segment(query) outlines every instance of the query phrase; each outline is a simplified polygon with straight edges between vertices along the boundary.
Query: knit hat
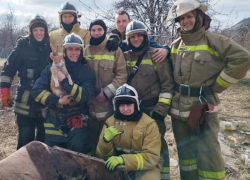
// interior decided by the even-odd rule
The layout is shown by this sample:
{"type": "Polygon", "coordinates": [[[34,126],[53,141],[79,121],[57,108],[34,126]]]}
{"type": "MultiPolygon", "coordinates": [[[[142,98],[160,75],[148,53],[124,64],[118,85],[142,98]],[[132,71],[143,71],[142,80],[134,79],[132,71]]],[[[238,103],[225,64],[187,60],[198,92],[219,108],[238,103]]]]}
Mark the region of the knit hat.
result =
{"type": "Polygon", "coordinates": [[[107,29],[106,25],[104,21],[100,19],[96,19],[94,20],[90,23],[89,30],[90,32],[91,30],[94,25],[99,25],[103,27],[101,28],[103,28],[105,33],[103,34],[106,34],[107,29]]]}

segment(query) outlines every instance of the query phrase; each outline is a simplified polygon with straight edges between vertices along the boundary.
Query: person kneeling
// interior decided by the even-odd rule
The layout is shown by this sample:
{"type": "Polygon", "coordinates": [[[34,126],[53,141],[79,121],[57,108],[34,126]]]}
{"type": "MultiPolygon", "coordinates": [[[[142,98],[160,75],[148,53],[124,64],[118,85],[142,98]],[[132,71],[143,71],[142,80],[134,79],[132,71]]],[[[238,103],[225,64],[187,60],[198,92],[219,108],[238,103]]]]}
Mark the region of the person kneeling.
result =
{"type": "Polygon", "coordinates": [[[135,171],[134,175],[135,179],[151,180],[154,179],[161,179],[158,163],[160,159],[160,152],[161,146],[160,133],[156,122],[150,117],[141,111],[139,105],[140,105],[137,92],[133,87],[126,84],[118,88],[113,101],[115,114],[109,118],[107,120],[100,135],[96,152],[99,158],[108,158],[104,166],[110,171],[114,170],[119,165],[125,165],[125,167],[128,172],[135,171]]]}

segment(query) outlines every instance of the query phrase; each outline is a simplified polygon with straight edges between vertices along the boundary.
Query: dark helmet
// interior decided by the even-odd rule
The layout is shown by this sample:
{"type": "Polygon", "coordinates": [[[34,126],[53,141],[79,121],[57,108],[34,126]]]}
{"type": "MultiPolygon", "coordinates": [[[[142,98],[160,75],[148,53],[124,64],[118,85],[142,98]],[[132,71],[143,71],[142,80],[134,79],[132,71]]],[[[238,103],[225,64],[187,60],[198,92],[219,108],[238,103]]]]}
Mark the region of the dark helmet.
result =
{"type": "Polygon", "coordinates": [[[46,29],[45,28],[45,33],[48,34],[48,25],[44,17],[38,14],[37,14],[33,17],[32,17],[29,23],[29,34],[32,34],[32,30],[31,29],[33,25],[37,23],[41,23],[44,24],[44,25],[46,29]]]}
{"type": "Polygon", "coordinates": [[[84,45],[81,37],[78,35],[74,33],[72,33],[68,35],[64,38],[63,45],[62,44],[63,48],[64,49],[69,46],[77,46],[83,48],[84,45]]]}
{"type": "Polygon", "coordinates": [[[147,29],[145,25],[145,24],[140,21],[136,20],[131,21],[127,26],[126,29],[126,40],[128,44],[128,41],[129,37],[133,34],[145,34],[147,38],[148,36],[147,29]]]}
{"type": "Polygon", "coordinates": [[[76,6],[74,6],[68,2],[66,2],[62,4],[58,13],[59,13],[59,19],[60,23],[62,20],[61,18],[62,14],[67,14],[65,13],[73,14],[76,18],[76,20],[79,16],[80,18],[80,15],[76,8],[74,7],[76,6]]]}
{"type": "Polygon", "coordinates": [[[115,110],[119,107],[115,107],[117,106],[117,101],[122,100],[130,100],[134,102],[135,102],[136,105],[139,112],[140,108],[139,106],[140,104],[137,91],[131,86],[127,84],[125,84],[121,86],[116,90],[116,92],[115,96],[113,100],[114,110],[117,111],[115,110]]]}

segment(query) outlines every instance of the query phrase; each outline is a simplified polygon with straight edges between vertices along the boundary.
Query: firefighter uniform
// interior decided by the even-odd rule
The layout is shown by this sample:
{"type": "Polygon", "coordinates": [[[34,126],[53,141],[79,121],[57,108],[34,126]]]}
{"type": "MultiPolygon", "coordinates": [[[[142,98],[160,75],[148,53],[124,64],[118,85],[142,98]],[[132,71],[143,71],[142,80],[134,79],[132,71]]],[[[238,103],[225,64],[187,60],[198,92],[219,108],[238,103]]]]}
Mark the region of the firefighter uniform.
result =
{"type": "Polygon", "coordinates": [[[100,158],[104,158],[112,156],[122,156],[125,164],[126,169],[128,172],[132,171],[136,172],[135,176],[139,179],[148,180],[161,180],[159,169],[155,166],[158,164],[160,157],[160,150],[161,146],[159,129],[155,121],[147,115],[144,112],[139,120],[140,121],[131,121],[115,119],[113,115],[106,121],[109,127],[113,126],[120,132],[125,131],[120,135],[115,137],[112,141],[108,143],[103,140],[104,129],[102,130],[97,148],[97,154],[100,158]]]}
{"type": "Polygon", "coordinates": [[[96,87],[94,95],[88,102],[88,106],[91,119],[89,123],[91,136],[91,141],[93,150],[95,150],[104,121],[113,114],[113,110],[112,99],[114,95],[117,88],[126,82],[127,76],[126,65],[123,53],[119,47],[116,51],[109,52],[106,47],[107,40],[106,38],[98,45],[87,45],[84,49],[84,54],[86,59],[88,63],[89,68],[95,72],[96,78],[96,87]],[[97,101],[95,97],[99,94],[102,88],[104,92],[107,97],[106,101],[102,103],[97,101]]]}
{"type": "Polygon", "coordinates": [[[82,39],[84,43],[84,45],[89,44],[90,39],[90,35],[89,31],[80,28],[80,23],[78,20],[79,16],[80,17],[79,13],[75,7],[75,6],[68,2],[66,2],[62,4],[58,13],[59,17],[59,20],[61,28],[53,31],[49,33],[50,40],[50,44],[52,44],[55,49],[58,45],[58,54],[62,56],[63,50],[62,46],[64,38],[68,35],[72,33],[74,33],[80,36],[82,39]],[[63,22],[62,17],[63,14],[70,14],[74,16],[74,21],[68,25],[63,22]]]}
{"type": "Polygon", "coordinates": [[[43,120],[39,104],[36,103],[30,94],[32,88],[35,82],[44,68],[46,67],[48,63],[49,53],[51,52],[48,40],[42,42],[43,44],[38,45],[35,40],[31,40],[32,34],[19,40],[16,46],[11,53],[4,64],[1,74],[1,88],[10,88],[12,83],[13,79],[17,72],[20,78],[16,93],[14,109],[16,116],[18,127],[19,134],[18,141],[17,149],[18,149],[35,139],[39,141],[44,142],[44,133],[43,120]],[[37,128],[36,138],[35,136],[35,130],[37,128]]]}
{"type": "MultiPolygon", "coordinates": [[[[181,178],[183,180],[192,180],[223,179],[225,176],[225,169],[218,140],[219,125],[218,116],[219,105],[220,103],[217,93],[220,93],[245,76],[250,66],[250,53],[236,43],[223,36],[211,33],[206,31],[207,27],[206,25],[192,33],[181,33],[181,36],[171,44],[171,56],[174,74],[175,83],[175,89],[170,114],[172,118],[173,131],[177,145],[179,159],[181,178]],[[204,90],[208,97],[214,103],[214,109],[210,110],[203,125],[204,128],[201,134],[193,136],[187,129],[187,121],[191,110],[201,104],[200,100],[204,100],[202,96],[199,100],[200,92],[204,90]]],[[[194,1],[197,5],[191,7],[200,8],[201,15],[204,10],[204,6],[200,6],[199,3],[194,1]]],[[[205,19],[202,25],[207,24],[205,19]]]]}
{"type": "Polygon", "coordinates": [[[89,32],[86,30],[80,28],[80,24],[79,22],[75,24],[74,24],[72,29],[69,33],[64,29],[62,25],[61,24],[61,28],[57,30],[55,30],[49,33],[50,40],[50,44],[52,44],[55,49],[58,44],[58,54],[61,55],[62,55],[62,46],[64,38],[68,35],[72,33],[74,33],[82,37],[84,44],[85,45],[89,44],[90,36],[89,32]]]}
{"type": "MultiPolygon", "coordinates": [[[[127,65],[127,70],[129,75],[133,72],[134,67],[140,55],[147,51],[143,57],[138,70],[136,74],[133,78],[131,82],[131,86],[135,88],[137,91],[141,100],[142,100],[141,105],[142,111],[149,115],[155,119],[158,125],[161,135],[161,155],[164,160],[163,164],[161,167],[161,173],[162,179],[168,179],[170,178],[169,174],[170,170],[169,165],[169,158],[168,147],[165,138],[164,138],[166,130],[164,119],[168,112],[169,111],[172,97],[174,84],[171,67],[167,60],[165,60],[160,63],[156,63],[150,59],[154,52],[154,48],[149,47],[149,43],[146,43],[142,49],[138,51],[130,50],[124,53],[127,65]],[[155,112],[163,117],[161,119],[157,117],[152,116],[153,112],[155,112]]],[[[143,31],[143,29],[135,29],[135,27],[140,25],[140,21],[133,21],[128,24],[127,28],[133,25],[134,27],[131,31],[127,30],[125,31],[133,34],[133,31],[143,31]]],[[[127,42],[128,40],[128,34],[127,36],[127,42]]]]}
{"type": "Polygon", "coordinates": [[[75,151],[83,153],[87,153],[91,150],[87,142],[87,121],[84,121],[83,127],[79,129],[73,127],[69,129],[67,125],[67,120],[73,116],[81,114],[87,101],[91,96],[94,90],[95,86],[95,77],[94,73],[85,66],[82,65],[80,60],[75,64],[70,63],[72,62],[67,63],[67,60],[65,60],[67,69],[73,81],[73,85],[70,85],[66,77],[61,83],[65,91],[72,96],[73,100],[67,105],[58,105],[59,96],[58,97],[51,93],[50,87],[51,77],[51,70],[50,72],[51,65],[47,66],[45,70],[42,73],[40,78],[36,82],[34,86],[32,91],[32,95],[36,101],[48,107],[48,114],[44,124],[46,136],[45,137],[45,143],[51,146],[65,144],[62,147],[68,148],[75,151]]]}

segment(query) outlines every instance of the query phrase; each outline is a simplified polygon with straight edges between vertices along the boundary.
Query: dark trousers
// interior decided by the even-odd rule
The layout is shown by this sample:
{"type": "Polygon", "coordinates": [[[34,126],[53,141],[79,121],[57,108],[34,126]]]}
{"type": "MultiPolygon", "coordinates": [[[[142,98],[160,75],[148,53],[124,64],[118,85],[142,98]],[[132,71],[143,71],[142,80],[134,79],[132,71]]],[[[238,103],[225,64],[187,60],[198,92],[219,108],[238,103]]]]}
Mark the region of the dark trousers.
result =
{"type": "Polygon", "coordinates": [[[30,142],[35,140],[37,141],[44,142],[45,138],[45,132],[43,122],[44,124],[44,119],[42,118],[33,118],[26,116],[18,114],[16,114],[16,120],[18,127],[18,139],[17,150],[24,146],[30,142]]]}
{"type": "Polygon", "coordinates": [[[89,153],[91,150],[91,149],[87,141],[88,137],[87,136],[87,127],[84,127],[80,129],[74,129],[68,133],[68,135],[66,139],[68,141],[64,142],[58,142],[54,141],[50,138],[46,136],[45,141],[46,144],[51,147],[56,146],[58,146],[67,149],[85,154],[89,153]]]}
{"type": "Polygon", "coordinates": [[[91,118],[90,118],[88,122],[88,138],[90,139],[88,139],[91,146],[92,152],[95,154],[96,149],[102,129],[104,125],[105,121],[98,121],[97,119],[91,118]]]}

